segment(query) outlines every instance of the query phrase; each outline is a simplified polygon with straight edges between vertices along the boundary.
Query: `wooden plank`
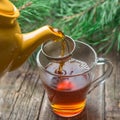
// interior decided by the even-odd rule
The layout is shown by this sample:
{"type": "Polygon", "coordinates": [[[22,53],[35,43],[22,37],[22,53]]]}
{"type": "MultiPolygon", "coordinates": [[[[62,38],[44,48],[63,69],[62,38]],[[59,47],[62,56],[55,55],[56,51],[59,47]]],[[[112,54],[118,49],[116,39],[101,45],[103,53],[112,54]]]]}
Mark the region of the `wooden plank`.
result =
{"type": "Polygon", "coordinates": [[[24,79],[23,79],[25,75],[25,73],[28,69],[29,68],[28,65],[26,65],[22,68],[24,69],[25,66],[26,69],[24,70],[26,71],[22,72],[20,68],[19,70],[14,72],[11,74],[7,74],[0,79],[0,89],[1,93],[0,98],[1,102],[0,107],[0,118],[3,119],[8,119],[11,112],[11,110],[15,103],[18,96],[19,95],[15,93],[19,90],[24,79]]]}
{"type": "Polygon", "coordinates": [[[88,112],[87,111],[88,117],[88,119],[86,120],[105,120],[103,119],[104,117],[104,84],[101,85],[94,90],[88,98],[87,110],[88,112]]]}
{"type": "Polygon", "coordinates": [[[44,90],[41,83],[39,73],[40,72],[36,69],[31,69],[29,65],[24,65],[24,68],[23,66],[18,70],[14,72],[10,73],[9,74],[2,78],[1,83],[1,90],[2,94],[1,94],[0,98],[2,102],[1,101],[0,112],[0,119],[3,120],[32,120],[36,120],[38,116],[40,108],[41,108],[41,102],[44,94],[44,90]],[[7,88],[8,89],[3,90],[3,86],[7,88]]]}
{"type": "MultiPolygon", "coordinates": [[[[48,101],[47,96],[44,92],[43,86],[40,80],[39,72],[37,68],[31,68],[30,64],[25,63],[22,67],[17,70],[6,75],[1,79],[0,80],[0,120],[120,120],[120,61],[120,55],[118,54],[116,55],[114,51],[110,56],[108,56],[112,61],[114,66],[114,70],[112,75],[106,82],[102,84],[93,91],[87,98],[87,105],[85,110],[79,115],[75,117],[71,118],[66,118],[60,117],[54,114],[51,109],[48,101]]],[[[103,73],[103,68],[101,67],[96,69],[96,75],[99,75],[103,73]]]]}
{"type": "MultiPolygon", "coordinates": [[[[106,83],[103,83],[101,84],[94,89],[88,96],[87,107],[87,112],[88,110],[87,115],[88,116],[87,120],[105,120],[103,119],[104,117],[104,84],[106,83]]],[[[95,76],[95,78],[97,78],[103,74],[103,66],[97,66],[94,70],[93,74],[94,73],[96,73],[95,76]]]]}
{"type": "Polygon", "coordinates": [[[120,120],[120,54],[118,53],[115,52],[117,51],[113,51],[108,57],[111,59],[113,64],[114,68],[112,75],[108,81],[106,81],[105,88],[105,98],[106,108],[105,106],[106,111],[105,114],[106,112],[105,119],[108,120],[120,120]]]}

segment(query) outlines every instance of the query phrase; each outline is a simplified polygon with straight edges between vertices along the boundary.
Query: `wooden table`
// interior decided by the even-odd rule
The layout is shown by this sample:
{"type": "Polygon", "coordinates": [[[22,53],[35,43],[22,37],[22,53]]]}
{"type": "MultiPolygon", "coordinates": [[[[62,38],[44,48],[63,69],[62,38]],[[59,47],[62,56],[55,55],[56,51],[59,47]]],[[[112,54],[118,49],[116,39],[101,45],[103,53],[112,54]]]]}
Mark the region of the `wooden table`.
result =
{"type": "MultiPolygon", "coordinates": [[[[120,55],[115,52],[112,52],[111,55],[110,55],[106,57],[110,58],[113,63],[114,67],[114,70],[111,76],[106,82],[102,84],[93,91],[88,97],[87,101],[87,105],[84,111],[79,115],[75,117],[71,118],[63,118],[56,115],[52,112],[50,106],[49,108],[47,97],[44,90],[40,80],[39,72],[37,68],[38,67],[33,68],[27,63],[26,63],[20,67],[20,68],[13,72],[7,74],[3,76],[0,80],[0,120],[120,120],[120,55]]],[[[100,67],[96,72],[100,74],[104,72],[104,68],[100,67]]]]}

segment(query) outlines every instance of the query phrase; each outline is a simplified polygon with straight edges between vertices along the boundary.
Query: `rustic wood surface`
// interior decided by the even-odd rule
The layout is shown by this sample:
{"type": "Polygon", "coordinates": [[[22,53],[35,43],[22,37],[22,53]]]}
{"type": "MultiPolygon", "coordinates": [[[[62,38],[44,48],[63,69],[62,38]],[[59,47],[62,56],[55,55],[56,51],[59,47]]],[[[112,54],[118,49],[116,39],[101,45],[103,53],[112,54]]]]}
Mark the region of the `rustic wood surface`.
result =
{"type": "MultiPolygon", "coordinates": [[[[111,77],[107,79],[105,83],[102,83],[99,87],[95,88],[93,92],[90,93],[87,98],[87,104],[85,109],[81,114],[76,116],[77,117],[69,118],[63,118],[58,116],[53,113],[49,105],[46,94],[40,80],[39,72],[37,68],[32,68],[27,62],[18,69],[15,71],[7,74],[3,76],[0,80],[0,120],[120,120],[120,55],[115,53],[116,52],[112,52],[111,55],[107,56],[112,62],[114,67],[113,73],[112,73],[111,77]]],[[[98,74],[102,74],[104,71],[104,67],[100,67],[96,72],[98,74]]]]}

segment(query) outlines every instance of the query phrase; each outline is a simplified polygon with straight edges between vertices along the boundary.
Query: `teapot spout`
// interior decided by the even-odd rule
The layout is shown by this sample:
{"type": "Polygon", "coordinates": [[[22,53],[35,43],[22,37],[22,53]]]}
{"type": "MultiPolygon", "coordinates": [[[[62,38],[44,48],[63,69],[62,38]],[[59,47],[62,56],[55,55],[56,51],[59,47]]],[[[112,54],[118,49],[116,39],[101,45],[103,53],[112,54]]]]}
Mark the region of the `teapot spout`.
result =
{"type": "Polygon", "coordinates": [[[14,70],[23,64],[27,59],[34,51],[34,50],[44,42],[48,40],[58,40],[64,37],[64,34],[60,31],[57,30],[59,29],[51,28],[53,27],[47,25],[32,32],[24,34],[22,34],[22,36],[17,35],[19,36],[17,37],[22,37],[22,42],[21,49],[18,55],[13,61],[11,68],[11,71],[14,70]]]}

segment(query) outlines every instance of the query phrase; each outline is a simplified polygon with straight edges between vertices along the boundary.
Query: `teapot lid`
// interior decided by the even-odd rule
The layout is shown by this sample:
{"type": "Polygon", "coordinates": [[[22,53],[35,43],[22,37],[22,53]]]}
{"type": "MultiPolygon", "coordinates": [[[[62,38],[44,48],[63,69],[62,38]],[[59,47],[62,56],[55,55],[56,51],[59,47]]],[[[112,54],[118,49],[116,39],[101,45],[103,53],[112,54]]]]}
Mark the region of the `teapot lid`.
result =
{"type": "Polygon", "coordinates": [[[15,6],[8,0],[0,0],[0,15],[8,17],[18,17],[19,16],[19,12],[15,6]]]}

